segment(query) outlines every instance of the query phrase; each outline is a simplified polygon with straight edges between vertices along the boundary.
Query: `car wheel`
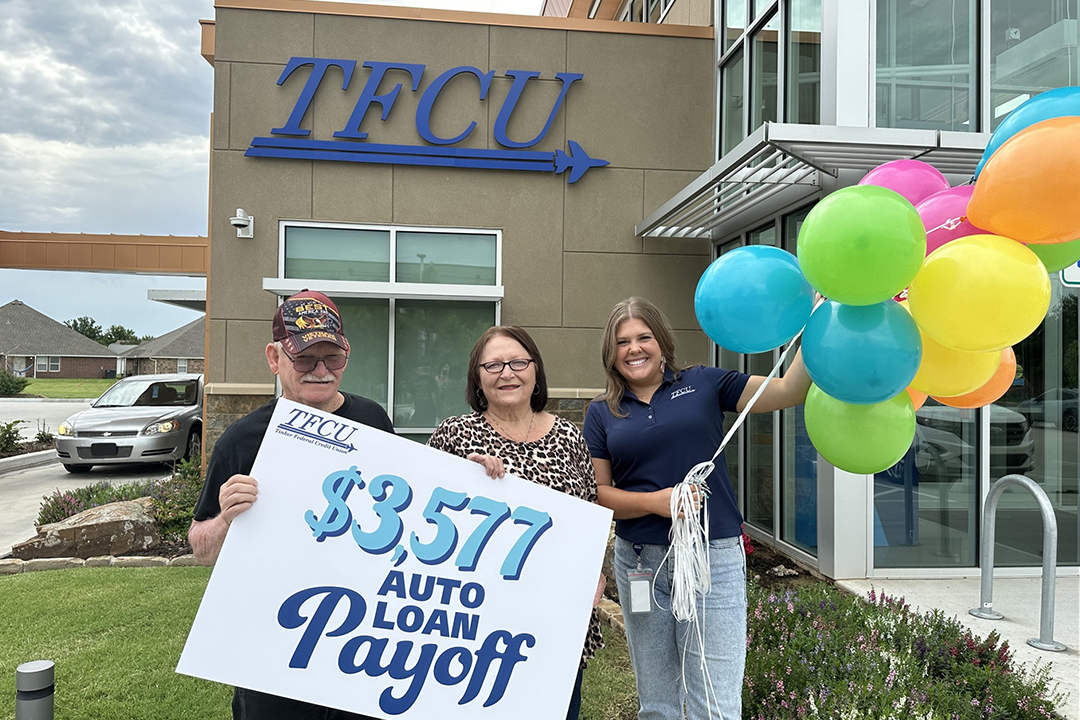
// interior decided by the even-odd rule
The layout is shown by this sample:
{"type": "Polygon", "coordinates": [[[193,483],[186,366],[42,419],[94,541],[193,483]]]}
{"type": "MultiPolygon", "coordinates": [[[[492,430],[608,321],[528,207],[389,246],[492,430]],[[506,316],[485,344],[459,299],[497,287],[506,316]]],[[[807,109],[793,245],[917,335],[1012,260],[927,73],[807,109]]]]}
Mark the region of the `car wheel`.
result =
{"type": "Polygon", "coordinates": [[[1072,432],[1077,432],[1078,428],[1078,419],[1077,414],[1074,410],[1073,412],[1068,412],[1063,415],[1063,429],[1072,432]]]}
{"type": "Polygon", "coordinates": [[[184,459],[189,459],[201,455],[201,446],[202,440],[200,428],[196,427],[189,432],[185,450],[184,459]]]}
{"type": "Polygon", "coordinates": [[[64,467],[67,472],[75,474],[80,474],[89,472],[93,465],[85,464],[65,464],[64,467]]]}

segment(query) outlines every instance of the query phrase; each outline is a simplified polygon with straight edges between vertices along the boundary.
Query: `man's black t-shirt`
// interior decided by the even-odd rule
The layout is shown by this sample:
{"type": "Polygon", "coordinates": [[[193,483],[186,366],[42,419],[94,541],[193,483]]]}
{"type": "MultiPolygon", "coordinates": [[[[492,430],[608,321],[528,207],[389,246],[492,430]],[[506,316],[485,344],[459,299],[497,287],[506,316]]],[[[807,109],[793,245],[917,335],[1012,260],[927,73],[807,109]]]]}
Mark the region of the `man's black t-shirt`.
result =
{"type": "MultiPolygon", "coordinates": [[[[249,475],[277,402],[275,399],[230,425],[215,445],[213,453],[208,465],[203,490],[195,509],[194,520],[201,521],[210,519],[220,514],[219,495],[221,486],[235,474],[249,475]]],[[[390,433],[394,432],[391,422],[385,411],[375,402],[363,397],[343,392],[344,402],[333,414],[390,433]]]]}

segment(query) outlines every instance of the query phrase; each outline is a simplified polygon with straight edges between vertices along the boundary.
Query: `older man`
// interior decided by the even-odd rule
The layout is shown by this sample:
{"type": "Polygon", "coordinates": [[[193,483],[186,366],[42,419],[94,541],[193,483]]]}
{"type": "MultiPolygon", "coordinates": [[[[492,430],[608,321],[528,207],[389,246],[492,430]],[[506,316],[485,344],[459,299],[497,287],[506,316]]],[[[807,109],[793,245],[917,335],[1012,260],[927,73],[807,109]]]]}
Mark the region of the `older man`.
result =
{"type": "MultiPolygon", "coordinates": [[[[306,290],[285,299],[273,318],[273,341],[264,349],[270,368],[279,378],[284,398],[392,433],[393,427],[385,411],[372,400],[338,390],[351,348],[345,336],[341,316],[335,304],[322,293],[306,290]]],[[[189,540],[197,559],[204,565],[214,565],[233,519],[251,507],[257,498],[258,485],[250,472],[276,404],[274,400],[232,424],[216,443],[189,533],[189,540]]],[[[237,687],[233,701],[233,716],[238,719],[313,720],[356,719],[360,716],[237,687]]]]}

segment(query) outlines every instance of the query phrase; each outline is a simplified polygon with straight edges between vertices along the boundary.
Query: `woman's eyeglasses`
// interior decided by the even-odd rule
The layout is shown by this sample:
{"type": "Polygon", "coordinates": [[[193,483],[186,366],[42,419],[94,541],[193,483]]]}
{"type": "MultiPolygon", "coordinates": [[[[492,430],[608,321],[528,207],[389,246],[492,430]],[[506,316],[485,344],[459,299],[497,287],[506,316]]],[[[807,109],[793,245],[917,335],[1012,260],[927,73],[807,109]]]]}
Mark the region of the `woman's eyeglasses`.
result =
{"type": "Polygon", "coordinates": [[[530,364],[535,361],[532,359],[514,359],[506,362],[500,361],[495,361],[487,363],[483,363],[479,366],[489,373],[494,374],[501,373],[506,366],[509,366],[511,370],[518,372],[523,371],[528,368],[530,364]]]}
{"type": "Polygon", "coordinates": [[[283,350],[282,351],[292,363],[295,370],[300,373],[305,373],[313,371],[317,366],[321,362],[327,370],[335,371],[344,368],[348,359],[348,355],[344,354],[336,354],[324,356],[307,356],[293,357],[283,350]]]}

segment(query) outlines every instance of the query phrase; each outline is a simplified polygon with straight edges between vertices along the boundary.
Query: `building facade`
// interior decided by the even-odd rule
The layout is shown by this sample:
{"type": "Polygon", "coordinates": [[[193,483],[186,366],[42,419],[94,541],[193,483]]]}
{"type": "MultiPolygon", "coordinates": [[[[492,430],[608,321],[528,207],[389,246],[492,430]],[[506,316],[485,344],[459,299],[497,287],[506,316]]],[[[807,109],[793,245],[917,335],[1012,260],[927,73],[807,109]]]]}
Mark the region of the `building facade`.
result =
{"type": "MultiPolygon", "coordinates": [[[[1076,83],[1076,3],[980,1],[902,3],[897,0],[741,0],[702,7],[692,0],[638,4],[585,3],[614,11],[613,20],[591,20],[570,2],[566,17],[528,18],[287,0],[218,2],[215,22],[204,25],[204,50],[215,71],[208,296],[207,445],[233,420],[270,398],[276,389],[263,357],[275,303],[302,288],[320,289],[339,302],[354,349],[342,387],[380,401],[402,434],[422,441],[442,418],[466,411],[463,370],[474,339],[491,323],[517,324],[532,332],[544,354],[555,409],[576,419],[602,386],[600,332],[611,305],[633,294],[648,297],[665,310],[676,328],[680,359],[768,373],[777,353],[743,357],[712,347],[695,322],[692,297],[699,276],[713,258],[743,244],[773,244],[795,252],[799,225],[816,201],[886,160],[913,156],[936,165],[957,185],[968,180],[994,125],[1007,111],[1041,89],[1076,83]]],[[[1024,374],[993,408],[971,412],[931,406],[919,411],[919,437],[903,464],[876,477],[854,476],[828,466],[807,442],[799,410],[752,417],[726,455],[748,530],[833,577],[977,573],[981,504],[991,481],[1008,472],[1024,472],[1044,486],[1058,516],[1060,565],[1077,563],[1077,433],[1069,428],[1067,391],[1076,388],[1077,294],[1054,279],[1055,299],[1044,327],[1016,349],[1024,374]]],[[[1034,572],[1041,545],[1040,515],[1029,498],[1008,493],[1000,505],[998,563],[1034,572]]]]}

